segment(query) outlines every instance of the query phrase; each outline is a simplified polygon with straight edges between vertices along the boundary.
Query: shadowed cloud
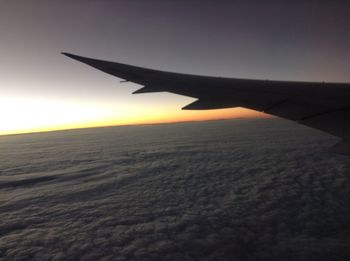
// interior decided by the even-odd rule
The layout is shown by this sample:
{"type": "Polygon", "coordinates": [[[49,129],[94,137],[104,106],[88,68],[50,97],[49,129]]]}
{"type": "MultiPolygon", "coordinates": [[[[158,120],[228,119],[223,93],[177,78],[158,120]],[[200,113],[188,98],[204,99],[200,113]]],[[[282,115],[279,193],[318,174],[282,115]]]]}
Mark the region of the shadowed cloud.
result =
{"type": "Polygon", "coordinates": [[[349,162],[346,158],[329,154],[323,149],[336,142],[335,138],[282,120],[272,119],[268,120],[242,120],[183,124],[93,129],[32,135],[1,137],[1,158],[0,245],[0,256],[4,259],[25,260],[29,258],[44,260],[97,260],[331,260],[344,260],[350,257],[348,246],[350,242],[349,209],[349,162]]]}

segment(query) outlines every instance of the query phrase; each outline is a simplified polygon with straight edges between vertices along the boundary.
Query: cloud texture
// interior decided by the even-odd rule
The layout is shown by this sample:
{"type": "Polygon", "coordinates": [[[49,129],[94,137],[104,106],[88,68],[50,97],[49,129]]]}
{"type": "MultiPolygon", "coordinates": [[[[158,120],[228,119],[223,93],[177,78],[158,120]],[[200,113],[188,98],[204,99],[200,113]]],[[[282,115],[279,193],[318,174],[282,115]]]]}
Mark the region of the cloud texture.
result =
{"type": "Polygon", "coordinates": [[[346,260],[350,258],[350,158],[329,154],[326,149],[338,140],[322,133],[279,119],[264,120],[242,120],[148,126],[104,128],[14,136],[0,137],[0,260],[98,260],[346,260]]]}

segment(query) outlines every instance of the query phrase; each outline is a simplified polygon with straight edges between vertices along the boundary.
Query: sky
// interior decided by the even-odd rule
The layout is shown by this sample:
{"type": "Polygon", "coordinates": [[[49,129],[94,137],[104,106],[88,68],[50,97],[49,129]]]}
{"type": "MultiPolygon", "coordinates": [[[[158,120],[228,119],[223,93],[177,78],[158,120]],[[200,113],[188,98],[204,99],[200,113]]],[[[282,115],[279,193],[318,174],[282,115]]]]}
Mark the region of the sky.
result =
{"type": "Polygon", "coordinates": [[[76,62],[60,54],[64,51],[84,56],[168,71],[192,74],[257,79],[309,81],[350,82],[350,2],[345,0],[323,1],[318,0],[300,1],[254,0],[236,1],[189,1],[151,0],[147,1],[125,0],[77,0],[73,1],[33,0],[2,0],[0,4],[0,70],[0,135],[17,133],[111,125],[136,124],[243,117],[264,117],[264,115],[240,108],[235,109],[204,111],[182,111],[181,108],[191,102],[191,98],[165,93],[130,95],[138,86],[131,83],[120,83],[118,79],[76,62]]]}

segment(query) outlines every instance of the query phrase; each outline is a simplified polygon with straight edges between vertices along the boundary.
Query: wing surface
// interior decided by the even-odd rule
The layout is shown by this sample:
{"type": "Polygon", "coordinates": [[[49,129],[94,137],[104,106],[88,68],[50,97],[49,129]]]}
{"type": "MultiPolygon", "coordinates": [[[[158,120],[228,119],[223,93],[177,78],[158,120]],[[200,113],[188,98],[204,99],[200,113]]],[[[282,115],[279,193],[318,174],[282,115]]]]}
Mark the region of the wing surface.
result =
{"type": "Polygon", "coordinates": [[[142,87],[133,93],[164,92],[168,92],[196,98],[196,101],[182,108],[188,110],[203,110],[236,107],[243,107],[263,112],[294,121],[299,123],[331,134],[344,139],[337,147],[341,147],[341,152],[350,155],[350,84],[344,83],[304,82],[258,80],[231,78],[224,78],[176,73],[144,68],[118,63],[88,58],[67,53],[62,54],[89,65],[104,72],[125,80],[141,85],[142,87]]]}

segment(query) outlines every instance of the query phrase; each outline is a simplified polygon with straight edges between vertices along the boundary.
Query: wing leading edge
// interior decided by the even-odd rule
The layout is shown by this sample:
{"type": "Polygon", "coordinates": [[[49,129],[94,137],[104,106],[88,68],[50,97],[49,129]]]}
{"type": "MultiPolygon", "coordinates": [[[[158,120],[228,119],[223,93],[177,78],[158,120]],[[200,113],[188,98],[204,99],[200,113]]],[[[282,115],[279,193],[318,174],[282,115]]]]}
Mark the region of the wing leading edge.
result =
{"type": "Polygon", "coordinates": [[[88,58],[67,53],[62,54],[93,67],[97,69],[127,81],[142,85],[142,87],[133,93],[166,92],[197,98],[196,101],[182,108],[186,110],[201,110],[237,107],[243,107],[263,112],[294,121],[299,123],[334,135],[344,139],[333,148],[333,152],[350,155],[350,84],[346,83],[302,82],[256,80],[232,78],[224,78],[174,73],[128,65],[124,64],[88,58]]]}

